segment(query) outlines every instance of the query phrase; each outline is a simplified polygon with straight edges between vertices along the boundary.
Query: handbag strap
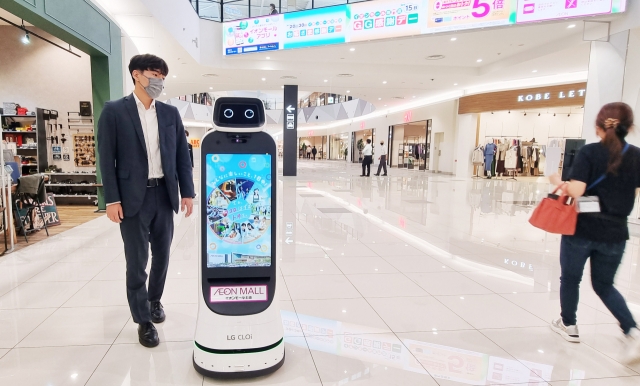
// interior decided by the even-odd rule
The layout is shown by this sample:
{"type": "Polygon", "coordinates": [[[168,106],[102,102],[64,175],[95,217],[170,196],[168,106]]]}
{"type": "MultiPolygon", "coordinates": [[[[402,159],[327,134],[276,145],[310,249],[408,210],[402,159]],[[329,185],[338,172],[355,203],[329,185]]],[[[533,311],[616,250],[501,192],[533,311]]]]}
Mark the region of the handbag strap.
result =
{"type": "MultiPolygon", "coordinates": [[[[592,189],[604,180],[606,179],[606,173],[605,173],[602,175],[595,181],[590,185],[587,187],[587,191],[592,189]]],[[[623,149],[622,154],[623,155],[626,153],[629,148],[629,144],[627,143],[626,143],[623,149]]]]}

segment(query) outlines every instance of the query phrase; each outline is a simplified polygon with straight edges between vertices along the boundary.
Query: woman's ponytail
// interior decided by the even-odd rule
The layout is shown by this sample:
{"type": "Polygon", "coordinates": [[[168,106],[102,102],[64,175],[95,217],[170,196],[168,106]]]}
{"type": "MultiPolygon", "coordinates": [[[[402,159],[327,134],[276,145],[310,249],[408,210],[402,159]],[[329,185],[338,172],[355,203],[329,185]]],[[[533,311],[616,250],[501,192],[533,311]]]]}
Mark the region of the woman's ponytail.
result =
{"type": "Polygon", "coordinates": [[[601,143],[609,150],[609,160],[607,169],[607,173],[616,174],[622,162],[623,140],[627,135],[633,124],[633,111],[627,104],[620,102],[610,103],[602,107],[596,119],[596,125],[606,133],[601,143]]]}

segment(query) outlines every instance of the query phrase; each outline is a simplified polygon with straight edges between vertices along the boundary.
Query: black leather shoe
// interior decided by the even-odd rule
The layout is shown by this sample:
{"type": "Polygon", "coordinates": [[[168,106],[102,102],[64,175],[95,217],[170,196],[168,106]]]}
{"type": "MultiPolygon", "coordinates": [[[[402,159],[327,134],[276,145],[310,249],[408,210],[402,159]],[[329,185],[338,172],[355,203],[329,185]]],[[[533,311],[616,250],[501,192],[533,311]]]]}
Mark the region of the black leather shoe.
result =
{"type": "Polygon", "coordinates": [[[150,310],[153,324],[154,323],[161,323],[165,321],[165,317],[166,317],[163,307],[159,300],[154,302],[150,302],[150,310]]]}
{"type": "Polygon", "coordinates": [[[153,323],[149,322],[145,322],[147,323],[139,324],[138,330],[139,340],[141,345],[151,348],[159,345],[159,339],[157,331],[153,323]]]}

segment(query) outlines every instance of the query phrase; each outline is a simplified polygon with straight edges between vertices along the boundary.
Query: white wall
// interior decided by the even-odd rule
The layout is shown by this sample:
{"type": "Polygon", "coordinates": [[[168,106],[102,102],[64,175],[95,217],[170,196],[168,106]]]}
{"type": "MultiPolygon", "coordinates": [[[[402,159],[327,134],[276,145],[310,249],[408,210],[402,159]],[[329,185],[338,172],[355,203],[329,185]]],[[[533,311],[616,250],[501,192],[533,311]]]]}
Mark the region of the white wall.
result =
{"type": "MultiPolygon", "coordinates": [[[[454,174],[454,156],[455,132],[457,116],[457,99],[436,104],[411,109],[412,115],[411,121],[414,122],[432,119],[432,139],[431,154],[433,154],[433,137],[435,133],[444,132],[444,141],[442,144],[442,154],[440,159],[439,168],[442,173],[454,174]]],[[[364,120],[366,128],[376,128],[376,141],[384,137],[386,143],[388,140],[388,130],[389,126],[403,124],[405,111],[391,113],[386,115],[364,120]]],[[[316,135],[334,134],[344,132],[351,132],[360,130],[360,122],[355,122],[349,125],[332,128],[325,131],[315,130],[316,135]]],[[[431,157],[430,171],[433,165],[433,157],[431,157]]],[[[304,132],[304,128],[299,130],[304,132]]]]}
{"type": "MultiPolygon", "coordinates": [[[[79,58],[35,37],[31,37],[30,44],[25,45],[20,40],[25,34],[13,26],[0,26],[0,95],[0,102],[16,102],[32,111],[41,108],[57,110],[59,114],[58,123],[63,124],[65,134],[71,134],[68,130],[67,112],[79,112],[79,101],[92,101],[90,59],[88,55],[75,50],[81,57],[79,58]]],[[[66,171],[74,171],[73,161],[55,161],[56,165],[66,171]]],[[[57,39],[34,27],[31,29],[38,34],[57,41],[57,39]]],[[[65,146],[72,147],[72,142],[66,141],[65,146]]]]}
{"type": "Polygon", "coordinates": [[[473,171],[471,163],[471,153],[475,146],[477,126],[478,114],[464,114],[458,116],[457,125],[455,145],[454,174],[458,177],[465,177],[472,175],[473,171]]]}
{"type": "MultiPolygon", "coordinates": [[[[640,121],[640,71],[637,70],[640,68],[640,27],[629,31],[629,38],[624,79],[622,100],[633,108],[636,115],[636,122],[640,121]]],[[[640,147],[640,133],[637,128],[627,137],[629,142],[640,147]]]]}

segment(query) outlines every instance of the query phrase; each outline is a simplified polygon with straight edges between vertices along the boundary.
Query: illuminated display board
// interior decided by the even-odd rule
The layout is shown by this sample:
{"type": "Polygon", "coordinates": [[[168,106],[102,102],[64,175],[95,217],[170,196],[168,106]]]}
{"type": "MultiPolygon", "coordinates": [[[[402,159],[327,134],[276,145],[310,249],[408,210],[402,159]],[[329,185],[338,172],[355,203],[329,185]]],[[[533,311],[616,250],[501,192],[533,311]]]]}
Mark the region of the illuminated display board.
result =
{"type": "Polygon", "coordinates": [[[347,43],[442,32],[464,30],[568,18],[618,13],[626,11],[626,0],[377,0],[261,17],[223,23],[223,55],[229,55],[347,43]]]}

